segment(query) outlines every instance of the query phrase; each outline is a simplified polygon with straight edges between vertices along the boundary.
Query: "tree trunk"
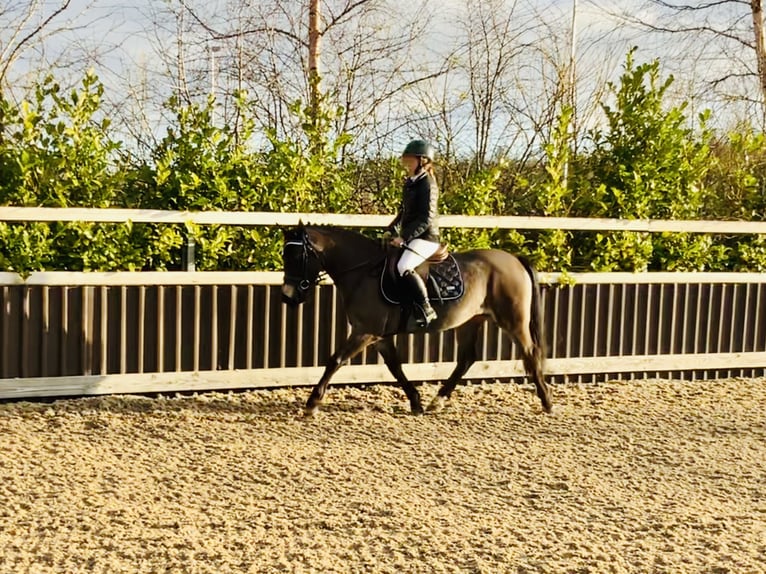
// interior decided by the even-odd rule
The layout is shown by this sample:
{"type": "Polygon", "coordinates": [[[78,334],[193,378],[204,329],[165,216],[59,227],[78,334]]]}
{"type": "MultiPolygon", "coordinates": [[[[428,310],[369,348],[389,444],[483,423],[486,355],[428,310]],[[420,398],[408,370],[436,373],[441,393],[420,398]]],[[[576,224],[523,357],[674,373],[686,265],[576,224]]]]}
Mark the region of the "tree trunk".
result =
{"type": "Polygon", "coordinates": [[[764,37],[764,23],[763,0],[751,0],[751,6],[754,28],[757,63],[757,68],[759,76],[759,81],[762,94],[762,104],[764,116],[764,122],[766,122],[766,43],[764,37]]]}
{"type": "Polygon", "coordinates": [[[311,114],[311,118],[316,124],[320,111],[320,102],[321,98],[320,83],[321,78],[319,69],[320,61],[320,43],[321,39],[320,26],[320,5],[319,0],[310,0],[309,9],[309,55],[308,62],[309,72],[308,76],[309,82],[309,102],[311,114]]]}

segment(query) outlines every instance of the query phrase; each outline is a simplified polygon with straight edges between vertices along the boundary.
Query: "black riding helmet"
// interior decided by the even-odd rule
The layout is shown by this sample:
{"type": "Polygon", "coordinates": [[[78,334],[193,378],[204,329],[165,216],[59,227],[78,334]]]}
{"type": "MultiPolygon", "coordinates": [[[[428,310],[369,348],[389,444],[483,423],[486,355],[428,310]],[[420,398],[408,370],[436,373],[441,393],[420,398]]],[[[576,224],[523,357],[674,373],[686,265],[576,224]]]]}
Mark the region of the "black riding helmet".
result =
{"type": "Polygon", "coordinates": [[[426,158],[433,163],[435,154],[432,146],[427,141],[418,139],[409,142],[402,153],[402,157],[411,156],[421,158],[426,158]]]}

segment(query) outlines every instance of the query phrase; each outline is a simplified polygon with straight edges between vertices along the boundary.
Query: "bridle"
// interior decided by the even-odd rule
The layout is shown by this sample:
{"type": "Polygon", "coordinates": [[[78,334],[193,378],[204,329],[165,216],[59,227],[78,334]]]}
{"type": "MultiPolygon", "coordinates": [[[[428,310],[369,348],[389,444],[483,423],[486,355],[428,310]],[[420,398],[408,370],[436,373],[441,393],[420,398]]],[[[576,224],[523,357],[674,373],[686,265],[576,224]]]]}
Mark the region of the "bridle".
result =
{"type": "Polygon", "coordinates": [[[283,254],[290,247],[297,247],[301,249],[301,276],[285,274],[285,280],[293,282],[301,292],[305,293],[328,275],[324,269],[324,263],[320,255],[308,240],[307,234],[304,232],[300,241],[293,240],[285,242],[283,250],[283,254]],[[313,279],[308,278],[308,264],[309,256],[315,257],[319,263],[321,269],[313,279]]]}
{"type": "MultiPolygon", "coordinates": [[[[325,263],[320,253],[311,244],[305,231],[301,236],[301,240],[291,240],[284,243],[283,254],[285,253],[288,247],[301,248],[301,276],[285,274],[285,280],[294,283],[301,292],[305,293],[314,286],[329,276],[325,269],[325,263]],[[308,263],[310,255],[315,257],[319,264],[320,270],[312,280],[308,276],[308,263]]],[[[363,261],[335,274],[337,276],[341,276],[355,270],[366,267],[378,264],[386,258],[385,253],[379,257],[363,261]]]]}

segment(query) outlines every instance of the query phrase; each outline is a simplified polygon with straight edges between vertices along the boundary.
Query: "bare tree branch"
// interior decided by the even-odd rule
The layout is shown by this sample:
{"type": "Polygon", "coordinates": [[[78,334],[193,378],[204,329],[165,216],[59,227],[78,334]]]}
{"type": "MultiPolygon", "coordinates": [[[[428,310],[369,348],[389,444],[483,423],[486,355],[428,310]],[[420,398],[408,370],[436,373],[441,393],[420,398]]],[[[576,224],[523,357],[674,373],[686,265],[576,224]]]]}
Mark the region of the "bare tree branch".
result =
{"type": "MultiPolygon", "coordinates": [[[[5,61],[9,59],[8,55],[16,44],[16,41],[18,37],[26,27],[29,22],[35,14],[38,7],[36,0],[27,6],[26,14],[23,17],[15,26],[11,36],[8,40],[7,44],[0,55],[0,60],[5,61]]],[[[5,11],[0,15],[5,15],[5,11]]],[[[11,13],[11,18],[14,18],[11,13]]]]}
{"type": "MultiPolygon", "coordinates": [[[[756,91],[762,94],[762,113],[752,117],[755,122],[766,124],[766,52],[763,19],[763,0],[702,0],[695,2],[688,0],[646,0],[641,8],[650,9],[646,17],[640,9],[626,13],[599,7],[595,0],[589,0],[591,5],[638,30],[674,37],[673,51],[663,57],[665,65],[678,66],[676,76],[686,83],[693,99],[704,98],[706,105],[716,107],[725,97],[727,106],[723,115],[731,116],[737,113],[730,104],[737,102],[749,102],[756,91]],[[758,74],[750,74],[757,68],[758,74]]],[[[744,106],[740,110],[752,115],[753,107],[744,106]]]]}
{"type": "Polygon", "coordinates": [[[345,6],[339,14],[332,17],[330,21],[326,26],[323,33],[338,25],[343,23],[348,18],[358,9],[375,0],[357,0],[353,2],[347,1],[345,6]]]}
{"type": "Polygon", "coordinates": [[[71,0],[65,0],[63,4],[53,12],[34,29],[18,42],[5,59],[2,69],[0,69],[0,83],[4,80],[10,66],[20,52],[29,41],[42,32],[51,21],[66,10],[71,3],[71,0]]]}
{"type": "Polygon", "coordinates": [[[732,79],[736,79],[757,77],[757,73],[753,72],[747,73],[730,73],[723,76],[715,79],[710,82],[714,86],[724,83],[732,79]]]}
{"type": "Polygon", "coordinates": [[[693,5],[675,4],[661,0],[650,0],[652,3],[668,8],[676,10],[687,11],[704,10],[728,4],[750,5],[748,0],[721,0],[693,5]]]}
{"type": "Polygon", "coordinates": [[[216,40],[222,40],[245,36],[270,32],[279,34],[288,38],[304,46],[308,46],[308,42],[291,31],[269,26],[246,29],[247,30],[239,30],[235,32],[219,32],[200,18],[195,11],[190,8],[185,0],[180,0],[181,5],[187,10],[194,20],[216,40]]]}
{"type": "Polygon", "coordinates": [[[732,40],[750,49],[754,49],[755,45],[727,30],[719,30],[707,25],[672,28],[649,23],[638,19],[630,18],[625,18],[630,22],[653,31],[669,33],[697,33],[695,32],[707,33],[732,40]]]}

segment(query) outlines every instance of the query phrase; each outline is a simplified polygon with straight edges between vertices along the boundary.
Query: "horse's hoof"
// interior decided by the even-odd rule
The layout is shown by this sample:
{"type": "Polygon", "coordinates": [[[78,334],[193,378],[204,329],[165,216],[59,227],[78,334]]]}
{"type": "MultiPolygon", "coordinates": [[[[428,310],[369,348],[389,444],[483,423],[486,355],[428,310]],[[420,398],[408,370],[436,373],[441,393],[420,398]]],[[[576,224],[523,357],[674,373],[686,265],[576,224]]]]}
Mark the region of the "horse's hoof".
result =
{"type": "Polygon", "coordinates": [[[435,413],[440,411],[445,407],[448,398],[440,395],[437,395],[431,402],[426,410],[429,412],[435,413]]]}
{"type": "Polygon", "coordinates": [[[319,411],[319,406],[317,405],[313,405],[315,406],[306,406],[304,409],[304,418],[311,418],[315,416],[319,411]]]}
{"type": "Polygon", "coordinates": [[[422,406],[423,405],[417,404],[419,405],[412,406],[411,409],[411,414],[414,416],[418,416],[423,415],[425,411],[424,410],[422,406]]]}

